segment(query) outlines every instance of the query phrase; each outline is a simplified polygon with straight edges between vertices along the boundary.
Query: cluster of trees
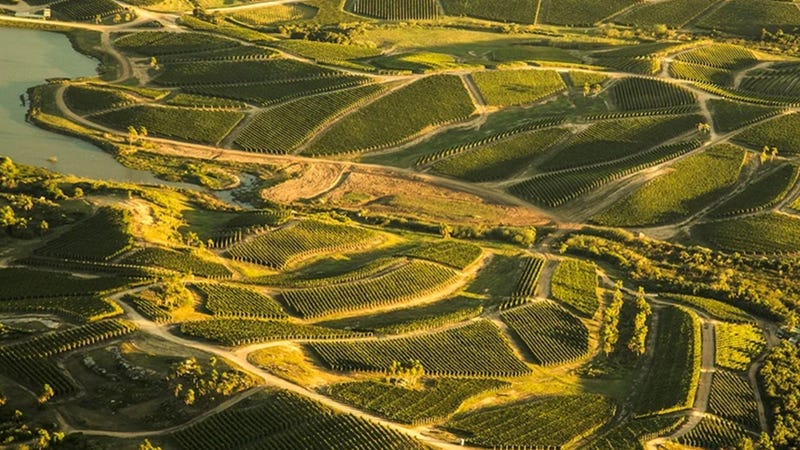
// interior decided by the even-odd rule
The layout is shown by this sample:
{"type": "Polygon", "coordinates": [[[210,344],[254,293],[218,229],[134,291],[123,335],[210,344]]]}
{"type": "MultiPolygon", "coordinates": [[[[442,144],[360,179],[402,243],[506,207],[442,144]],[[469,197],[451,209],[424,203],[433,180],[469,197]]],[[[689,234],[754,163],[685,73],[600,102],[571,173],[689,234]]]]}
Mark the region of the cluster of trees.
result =
{"type": "Polygon", "coordinates": [[[621,281],[617,281],[615,285],[615,289],[613,293],[612,300],[608,306],[604,311],[603,315],[603,319],[600,330],[601,348],[602,353],[606,356],[610,356],[614,351],[619,338],[619,329],[620,315],[624,300],[621,281]]]}
{"type": "Polygon", "coordinates": [[[201,400],[215,401],[217,395],[225,397],[229,396],[253,386],[254,382],[252,378],[243,372],[235,370],[218,370],[216,358],[210,357],[205,367],[196,358],[192,357],[179,362],[172,366],[167,376],[167,381],[172,384],[171,388],[175,397],[180,400],[186,405],[192,405],[201,400]]]}
{"type": "Polygon", "coordinates": [[[760,164],[764,164],[768,161],[772,162],[775,158],[778,155],[779,151],[777,147],[772,147],[765,145],[762,149],[760,156],[760,164]]]}
{"type": "Polygon", "coordinates": [[[652,313],[650,306],[647,302],[645,292],[643,287],[639,287],[635,300],[636,314],[634,321],[634,327],[633,334],[628,344],[628,348],[634,355],[639,356],[643,355],[646,350],[646,342],[648,331],[648,327],[647,323],[649,317],[652,313]]]}
{"type": "Polygon", "coordinates": [[[800,448],[800,374],[797,369],[800,365],[800,347],[785,342],[770,351],[760,372],[764,389],[773,413],[774,422],[771,436],[762,436],[760,443],[762,449],[800,448]]]}
{"type": "Polygon", "coordinates": [[[418,386],[420,379],[425,375],[425,369],[419,360],[412,359],[404,363],[401,363],[395,360],[392,363],[389,368],[389,372],[386,378],[387,383],[408,388],[414,388],[418,386]]]}
{"type": "Polygon", "coordinates": [[[339,24],[332,26],[327,26],[323,27],[318,25],[298,24],[283,25],[279,27],[279,32],[283,35],[292,39],[299,39],[313,41],[333,43],[345,45],[351,45],[358,42],[358,38],[365,34],[367,25],[361,22],[350,24],[339,24]]]}
{"type": "MultiPolygon", "coordinates": [[[[8,398],[0,391],[0,442],[3,445],[11,445],[16,442],[32,442],[32,444],[21,444],[15,447],[21,450],[28,449],[33,449],[42,450],[50,448],[65,441],[65,433],[52,431],[51,429],[34,426],[19,409],[6,410],[8,398]]],[[[45,391],[49,391],[49,397],[52,397],[52,388],[45,384],[45,391]]]]}

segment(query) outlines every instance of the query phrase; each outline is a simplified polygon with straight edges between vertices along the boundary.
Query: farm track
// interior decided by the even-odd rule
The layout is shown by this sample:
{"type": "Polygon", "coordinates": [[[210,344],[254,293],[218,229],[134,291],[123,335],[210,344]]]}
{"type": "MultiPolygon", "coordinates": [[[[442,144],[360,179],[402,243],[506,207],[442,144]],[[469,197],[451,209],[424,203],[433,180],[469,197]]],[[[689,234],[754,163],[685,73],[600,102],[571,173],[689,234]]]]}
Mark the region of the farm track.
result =
{"type": "MultiPolygon", "coordinates": [[[[237,365],[243,370],[252,374],[261,379],[264,385],[289,391],[329,407],[338,412],[350,414],[387,427],[415,438],[425,443],[444,449],[465,449],[473,448],[442,441],[424,434],[424,429],[404,426],[367,413],[295,384],[273,375],[249,362],[246,357],[226,348],[185,339],[169,332],[165,326],[158,325],[146,319],[120,298],[132,291],[126,291],[111,297],[119,303],[128,318],[138,327],[139,331],[181,346],[195,349],[221,357],[237,365]]],[[[210,412],[184,424],[160,430],[129,432],[121,432],[105,430],[75,428],[66,423],[61,424],[70,432],[94,436],[105,436],[119,438],[139,438],[165,435],[185,428],[211,414],[210,412]]],[[[241,394],[216,407],[213,412],[220,412],[233,406],[243,399],[241,394]]],[[[256,393],[260,389],[251,389],[252,395],[256,393]]]]}

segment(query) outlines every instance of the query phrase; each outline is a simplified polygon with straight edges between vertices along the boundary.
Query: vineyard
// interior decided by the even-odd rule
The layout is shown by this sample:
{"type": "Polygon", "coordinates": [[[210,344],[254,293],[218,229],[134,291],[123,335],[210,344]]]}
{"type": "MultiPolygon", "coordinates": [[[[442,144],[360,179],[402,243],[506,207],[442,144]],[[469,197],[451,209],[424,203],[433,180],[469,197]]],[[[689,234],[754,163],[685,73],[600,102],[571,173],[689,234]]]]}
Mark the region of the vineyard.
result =
{"type": "Polygon", "coordinates": [[[735,136],[733,139],[751,148],[760,150],[763,146],[776,147],[781,155],[794,155],[800,153],[800,139],[797,134],[790,131],[795,127],[800,126],[800,114],[796,114],[784,115],[760,124],[754,126],[735,136]]]}
{"type": "Polygon", "coordinates": [[[722,195],[736,182],[745,161],[746,151],[742,148],[726,144],[722,144],[676,163],[672,167],[673,171],[652,180],[626,198],[614,204],[611,208],[591,220],[600,224],[618,226],[654,225],[666,223],[687,217],[701,209],[709,201],[722,195]]]}
{"type": "Polygon", "coordinates": [[[736,323],[749,323],[753,321],[752,317],[742,310],[721,301],[709,298],[688,295],[668,294],[660,294],[661,297],[686,305],[692,308],[698,309],[719,320],[736,323]]]}
{"type": "Polygon", "coordinates": [[[653,437],[666,435],[677,429],[684,423],[686,419],[682,417],[677,418],[660,416],[656,416],[651,418],[637,419],[633,419],[615,427],[602,434],[595,440],[587,446],[587,450],[607,450],[630,449],[639,449],[642,447],[641,442],[646,441],[653,437]]]}
{"type": "Polygon", "coordinates": [[[55,258],[98,261],[108,261],[132,248],[133,244],[133,238],[130,234],[132,216],[129,211],[121,209],[101,208],[90,218],[78,224],[73,228],[59,237],[36,250],[37,255],[55,258]]]}
{"type": "Polygon", "coordinates": [[[514,355],[506,339],[495,325],[488,321],[479,321],[464,326],[418,336],[378,340],[369,340],[349,342],[324,342],[309,344],[311,348],[323,361],[327,367],[339,371],[355,371],[384,372],[388,370],[393,361],[419,360],[428,374],[435,376],[502,377],[522,376],[531,370],[514,355]]]}
{"type": "Polygon", "coordinates": [[[775,33],[778,29],[790,30],[800,25],[800,11],[792,3],[768,0],[732,0],[725,2],[722,6],[700,20],[695,24],[699,27],[747,35],[753,37],[759,36],[763,28],[775,33]]]}
{"type": "Polygon", "coordinates": [[[645,378],[634,404],[637,414],[643,416],[688,408],[693,404],[700,375],[701,344],[700,337],[700,324],[695,315],[679,307],[671,306],[658,310],[659,320],[652,365],[645,378]]]}
{"type": "MultiPolygon", "coordinates": [[[[369,79],[358,76],[328,76],[312,78],[302,78],[295,80],[280,80],[263,83],[249,83],[233,85],[207,85],[183,87],[183,90],[201,95],[220,97],[249,103],[264,107],[270,106],[297,99],[308,101],[313,96],[355,87],[368,83],[369,79]]],[[[346,93],[339,93],[340,97],[346,93]]],[[[316,100],[325,98],[320,96],[316,100]]]]}
{"type": "Polygon", "coordinates": [[[402,334],[437,328],[471,319],[480,315],[484,310],[481,300],[467,297],[456,297],[424,306],[393,310],[388,312],[329,321],[318,323],[321,325],[334,328],[340,328],[364,332],[372,332],[386,335],[395,334],[402,334]]]}
{"type": "Polygon", "coordinates": [[[153,56],[159,57],[167,55],[177,55],[196,52],[203,52],[224,49],[229,49],[239,46],[235,41],[215,36],[211,36],[201,33],[177,33],[156,31],[148,33],[133,33],[122,36],[114,42],[114,46],[122,51],[129,52],[148,57],[153,56]]]}
{"type": "Polygon", "coordinates": [[[560,170],[601,163],[630,156],[653,147],[653,143],[666,141],[686,133],[696,128],[696,124],[701,120],[698,116],[686,115],[687,116],[642,117],[608,120],[597,122],[581,133],[568,140],[566,147],[561,150],[551,159],[540,166],[544,170],[560,170]]]}
{"type": "Polygon", "coordinates": [[[551,292],[553,297],[560,302],[565,304],[587,317],[593,317],[599,306],[598,290],[598,283],[595,263],[572,259],[563,259],[558,264],[551,281],[551,292]]]}
{"type": "Polygon", "coordinates": [[[609,89],[611,97],[615,105],[622,111],[627,111],[666,108],[687,105],[693,105],[697,102],[694,94],[676,85],[661,81],[643,78],[627,78],[613,84],[609,89]]]}
{"type": "Polygon", "coordinates": [[[695,447],[705,448],[730,447],[738,445],[748,434],[745,429],[738,424],[712,416],[705,416],[700,423],[678,439],[679,443],[695,447]]]}
{"type": "Polygon", "coordinates": [[[1,268],[0,273],[0,286],[4,286],[0,293],[0,300],[19,300],[43,298],[82,296],[89,294],[98,294],[115,290],[129,284],[132,281],[121,278],[104,277],[92,278],[80,278],[61,273],[40,271],[24,268],[1,268]]]}
{"type": "Polygon", "coordinates": [[[438,3],[434,0],[355,0],[352,5],[352,11],[356,14],[374,18],[396,21],[419,20],[430,20],[437,19],[440,14],[438,3]]]}
{"type": "Polygon", "coordinates": [[[92,322],[116,316],[122,313],[122,309],[114,301],[98,296],[93,295],[89,296],[59,297],[18,300],[6,300],[0,301],[0,313],[12,313],[16,312],[31,313],[42,313],[55,314],[83,322],[92,322]]]}
{"type": "Polygon", "coordinates": [[[146,267],[155,266],[179,272],[185,274],[190,274],[202,277],[211,278],[226,278],[231,276],[231,272],[222,264],[205,259],[189,251],[175,251],[167,249],[154,247],[147,247],[139,250],[125,257],[122,261],[123,264],[137,265],[146,267]]]}
{"type": "Polygon", "coordinates": [[[737,371],[746,371],[752,362],[765,348],[765,339],[759,328],[751,324],[739,324],[721,323],[715,327],[716,335],[716,349],[715,362],[717,366],[737,371]]]}
{"type": "Polygon", "coordinates": [[[701,46],[680,54],[676,58],[677,60],[692,64],[703,65],[726,70],[738,70],[746,68],[758,62],[753,53],[743,47],[727,44],[711,44],[713,45],[701,46]]]}
{"type": "Polygon", "coordinates": [[[774,65],[766,69],[748,72],[741,82],[740,87],[743,91],[772,96],[784,97],[790,101],[794,101],[800,94],[800,89],[798,73],[798,65],[789,63],[785,65],[774,65]]]}
{"type": "Polygon", "coordinates": [[[423,450],[428,448],[407,435],[356,416],[335,412],[323,405],[286,391],[269,391],[242,405],[215,414],[170,435],[179,449],[192,450],[245,450],[258,449],[267,450],[303,447],[316,448],[322,443],[326,449],[346,450],[357,449],[370,450],[423,450]]]}
{"type": "Polygon", "coordinates": [[[119,337],[133,332],[136,328],[133,324],[122,320],[111,319],[86,324],[63,330],[43,334],[21,343],[8,345],[0,348],[0,353],[3,357],[17,360],[20,364],[29,359],[46,358],[119,337]]]}
{"type": "Polygon", "coordinates": [[[715,129],[721,132],[729,132],[737,130],[750,124],[758,122],[781,113],[781,109],[763,106],[740,103],[722,99],[710,99],[708,104],[711,111],[715,129]]]}
{"type": "Polygon", "coordinates": [[[455,282],[457,275],[454,271],[437,264],[420,261],[414,261],[386,273],[370,278],[349,283],[298,290],[286,290],[281,293],[281,300],[304,318],[316,318],[335,314],[368,309],[396,304],[422,297],[442,289],[455,282]]]}
{"type": "Polygon", "coordinates": [[[592,2],[589,6],[579,0],[541,0],[539,23],[544,23],[557,25],[578,26],[590,26],[617,12],[622,10],[636,3],[636,0],[603,0],[592,2]]]}
{"type": "Polygon", "coordinates": [[[513,194],[537,204],[556,207],[613,181],[636,172],[671,160],[698,148],[702,144],[698,141],[691,141],[658,147],[654,149],[639,153],[627,158],[586,168],[581,168],[560,172],[547,173],[535,176],[511,187],[509,191],[513,194]]]}
{"type": "Polygon", "coordinates": [[[102,109],[123,107],[128,106],[135,101],[132,97],[122,92],[115,90],[100,89],[92,87],[77,85],[71,85],[66,89],[64,98],[67,105],[71,110],[79,114],[90,114],[98,112],[102,109]]]}
{"type": "Polygon", "coordinates": [[[287,225],[277,230],[256,237],[234,246],[227,251],[228,255],[235,260],[250,262],[278,269],[283,268],[304,259],[320,254],[343,252],[360,249],[376,243],[379,238],[375,233],[361,228],[315,220],[306,220],[293,225],[287,225]]]}
{"type": "Polygon", "coordinates": [[[495,71],[478,72],[471,75],[487,104],[491,106],[506,106],[521,105],[535,102],[565,90],[566,86],[561,76],[555,71],[525,70],[497,70],[495,71]]]}
{"type": "Polygon", "coordinates": [[[80,21],[94,21],[98,16],[103,17],[124,13],[127,10],[112,0],[65,0],[52,3],[51,8],[54,15],[65,20],[80,21]]]}
{"type": "Polygon", "coordinates": [[[733,71],[710,66],[679,61],[670,62],[669,69],[670,76],[680,79],[693,81],[715,85],[726,86],[732,85],[734,81],[734,75],[733,71]]]}
{"type": "Polygon", "coordinates": [[[341,72],[320,68],[313,65],[285,59],[273,59],[265,61],[204,61],[191,64],[164,64],[160,70],[158,77],[154,79],[155,83],[166,86],[201,86],[232,85],[244,83],[256,83],[312,80],[322,77],[335,77],[340,76],[341,72]]]}
{"type": "Polygon", "coordinates": [[[556,365],[571,362],[581,358],[587,354],[589,333],[581,321],[565,310],[549,302],[539,302],[523,306],[506,311],[501,314],[503,321],[507,323],[513,332],[521,338],[529,352],[533,355],[535,362],[542,365],[556,365]]]}
{"type": "Polygon", "coordinates": [[[474,105],[460,77],[446,75],[427,77],[395,90],[345,117],[332,126],[303,153],[307,154],[326,155],[375,150],[398,144],[429,127],[465,120],[474,113],[474,105]]]}
{"type": "Polygon", "coordinates": [[[449,240],[425,244],[414,248],[402,253],[402,256],[434,262],[460,270],[463,270],[470,266],[478,260],[482,253],[482,248],[476,245],[463,242],[449,240]]]}
{"type": "Polygon", "coordinates": [[[318,10],[316,8],[303,4],[290,4],[282,5],[278,4],[261,8],[251,8],[242,10],[234,13],[228,16],[237,21],[255,27],[259,27],[293,21],[311,19],[316,15],[318,10]]]}
{"type": "Polygon", "coordinates": [[[124,132],[131,126],[138,130],[145,128],[148,134],[194,142],[216,145],[244,118],[244,114],[234,111],[211,111],[183,108],[159,106],[133,106],[128,108],[111,111],[91,116],[90,120],[124,132]]]}
{"type": "Polygon", "coordinates": [[[433,164],[432,169],[438,173],[475,182],[488,181],[507,178],[527,167],[537,155],[541,154],[569,135],[568,131],[560,128],[557,128],[522,134],[469,150],[441,160],[433,164]]]}
{"type": "Polygon", "coordinates": [[[382,85],[372,84],[315,96],[305,97],[259,113],[234,141],[240,147],[248,151],[272,153],[287,153],[295,149],[323,129],[325,125],[335,118],[383,93],[385,89],[382,85]],[[303,121],[292,120],[296,117],[304,117],[303,121]]]}
{"type": "Polygon", "coordinates": [[[544,258],[537,256],[525,256],[519,259],[522,265],[522,271],[518,280],[517,280],[509,300],[500,305],[500,310],[504,309],[528,302],[534,298],[538,290],[539,281],[546,262],[544,258]]]}
{"type": "Polygon", "coordinates": [[[597,395],[583,394],[584,395],[566,396],[542,397],[524,402],[485,409],[479,411],[457,415],[445,425],[450,431],[467,436],[468,443],[487,447],[520,448],[539,448],[552,447],[559,448],[588,435],[608,421],[613,415],[616,407],[608,398],[597,395]]]}
{"type": "Polygon", "coordinates": [[[248,319],[213,319],[203,321],[185,322],[180,325],[180,332],[186,335],[219,343],[228,346],[239,346],[263,342],[285,340],[308,340],[349,338],[366,336],[366,333],[358,333],[315,326],[297,324],[283,321],[248,319]]]}
{"type": "Polygon", "coordinates": [[[800,236],[795,232],[800,226],[800,218],[780,213],[768,213],[760,215],[721,221],[704,223],[695,226],[692,230],[693,235],[715,247],[725,251],[758,254],[794,253],[800,250],[800,236]]]}
{"type": "Polygon", "coordinates": [[[752,388],[746,379],[739,375],[725,370],[718,370],[714,372],[709,402],[709,408],[711,412],[720,417],[737,423],[751,430],[760,430],[757,405],[752,388]]]}
{"type": "Polygon", "coordinates": [[[539,0],[503,0],[499,6],[497,0],[442,0],[441,2],[447,14],[453,16],[467,16],[484,19],[506,22],[517,22],[525,24],[533,24],[535,21],[539,0]]]}
{"type": "Polygon", "coordinates": [[[272,319],[282,319],[288,317],[276,301],[269,297],[252,290],[229,285],[206,283],[191,285],[203,294],[205,300],[204,307],[216,316],[235,317],[246,317],[272,319]]]}
{"type": "Polygon", "coordinates": [[[618,23],[644,26],[653,26],[657,24],[663,24],[673,28],[679,28],[683,26],[702,12],[716,3],[719,0],[669,0],[665,1],[652,3],[642,3],[642,6],[636,8],[614,19],[618,23]]]}
{"type": "Polygon", "coordinates": [[[328,394],[339,400],[398,422],[410,424],[417,424],[443,420],[455,412],[465,400],[484,392],[497,390],[507,387],[509,383],[488,379],[461,379],[441,378],[428,380],[421,389],[410,389],[385,383],[370,381],[339,384],[328,387],[328,394]]]}
{"type": "Polygon", "coordinates": [[[714,217],[722,217],[755,212],[770,208],[776,205],[786,197],[797,182],[800,175],[800,170],[796,165],[784,164],[752,182],[740,193],[732,197],[711,212],[714,217]]]}

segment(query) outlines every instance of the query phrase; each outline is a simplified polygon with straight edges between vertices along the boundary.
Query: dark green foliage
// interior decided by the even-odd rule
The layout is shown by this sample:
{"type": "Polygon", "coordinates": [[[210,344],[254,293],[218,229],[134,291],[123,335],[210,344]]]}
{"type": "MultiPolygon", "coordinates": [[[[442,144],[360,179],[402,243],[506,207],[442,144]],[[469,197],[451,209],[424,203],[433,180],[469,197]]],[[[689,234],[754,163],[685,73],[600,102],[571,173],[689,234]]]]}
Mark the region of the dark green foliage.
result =
{"type": "Polygon", "coordinates": [[[702,240],[721,250],[732,252],[766,254],[772,253],[795,252],[800,251],[800,219],[783,214],[775,213],[761,215],[715,222],[709,222],[694,226],[691,232],[702,240]]]}
{"type": "Polygon", "coordinates": [[[578,319],[562,308],[549,302],[538,302],[531,304],[505,311],[501,314],[502,318],[521,339],[538,364],[545,365],[554,365],[568,363],[585,356],[588,351],[588,345],[589,333],[585,325],[578,319]]]}
{"type": "Polygon", "coordinates": [[[527,447],[540,448],[546,446],[559,448],[588,435],[611,418],[616,408],[612,401],[605,397],[591,394],[582,395],[541,397],[519,403],[505,405],[457,415],[446,425],[448,429],[466,436],[469,443],[486,447],[527,447]]]}
{"type": "Polygon", "coordinates": [[[131,125],[137,129],[146,128],[149,134],[195,142],[216,145],[244,118],[244,114],[236,111],[211,111],[174,107],[152,106],[135,106],[127,108],[108,112],[92,116],[91,120],[116,129],[126,131],[131,125]]]}
{"type": "Polygon", "coordinates": [[[553,275],[551,282],[551,292],[554,298],[588,317],[592,317],[599,307],[598,292],[597,294],[598,283],[595,263],[572,259],[565,259],[560,261],[553,275]]]}
{"type": "Polygon", "coordinates": [[[641,415],[645,415],[687,408],[693,404],[700,373],[700,337],[699,322],[692,314],[680,308],[671,306],[659,310],[655,350],[652,355],[653,361],[634,402],[635,411],[641,415]]]}
{"type": "MultiPolygon", "coordinates": [[[[368,83],[370,79],[356,76],[330,76],[332,77],[303,78],[296,80],[281,80],[268,83],[228,85],[193,86],[184,89],[190,92],[200,94],[239,100],[261,106],[268,106],[307,96],[354,87],[368,83]]],[[[318,107],[324,104],[316,97],[318,107]]]]}
{"type": "Polygon", "coordinates": [[[387,312],[323,322],[319,324],[329,327],[349,329],[359,331],[387,334],[397,334],[413,332],[435,328],[473,318],[479,316],[483,311],[482,301],[467,297],[456,297],[424,306],[400,309],[387,312]]]}
{"type": "Polygon", "coordinates": [[[116,289],[129,284],[130,280],[119,278],[104,277],[98,278],[78,278],[63,273],[49,272],[20,268],[2,268],[0,272],[0,300],[12,300],[38,298],[65,297],[99,293],[116,289]]]}
{"type": "Polygon", "coordinates": [[[453,270],[437,264],[419,261],[414,261],[381,275],[351,283],[325,286],[309,289],[284,291],[281,295],[281,300],[304,318],[313,318],[338,313],[390,305],[424,296],[444,287],[455,280],[457,274],[453,270]]]}
{"type": "Polygon", "coordinates": [[[737,130],[749,124],[757,122],[767,118],[781,113],[782,109],[764,106],[747,104],[723,99],[710,99],[708,103],[711,110],[715,129],[721,132],[725,133],[737,130]]]}
{"type": "Polygon", "coordinates": [[[566,147],[557,153],[553,158],[541,165],[542,170],[556,170],[573,168],[585,165],[601,163],[620,158],[624,158],[653,147],[659,142],[663,142],[695,129],[697,123],[703,119],[699,116],[687,115],[685,116],[651,117],[641,117],[602,121],[594,124],[586,130],[569,140],[566,147]]]}
{"type": "Polygon", "coordinates": [[[156,266],[186,274],[190,273],[197,276],[209,278],[226,278],[231,276],[231,272],[222,264],[204,259],[187,250],[181,251],[175,251],[167,249],[154,247],[149,247],[140,250],[126,257],[122,262],[126,264],[146,266],[156,266]]]}
{"type": "Polygon", "coordinates": [[[460,77],[448,75],[429,76],[396,90],[339,121],[317,140],[304,153],[328,155],[373,150],[387,147],[401,143],[410,137],[429,127],[464,120],[473,114],[475,107],[469,94],[460,77]]]}
{"type": "Polygon", "coordinates": [[[469,16],[478,18],[503,22],[517,22],[527,24],[533,24],[535,20],[539,0],[442,0],[442,4],[445,10],[446,14],[454,16],[469,16]]]}
{"type": "Polygon", "coordinates": [[[330,369],[344,371],[363,371],[380,372],[388,370],[393,361],[419,360],[428,374],[479,377],[499,377],[520,376],[526,374],[530,371],[526,365],[516,358],[496,325],[488,321],[479,321],[464,326],[418,336],[381,340],[367,340],[354,342],[312,343],[311,347],[330,369]]]}
{"type": "Polygon", "coordinates": [[[772,437],[774,445],[778,448],[791,448],[800,446],[800,411],[797,407],[797,402],[800,397],[800,380],[797,369],[800,365],[800,347],[785,341],[769,351],[766,361],[759,372],[768,405],[772,408],[774,415],[772,437]]]}
{"type": "Polygon", "coordinates": [[[130,233],[132,214],[127,210],[105,207],[100,209],[91,217],[35,251],[37,255],[56,258],[98,261],[107,261],[130,249],[133,244],[133,238],[130,233]]]}
{"type": "Polygon", "coordinates": [[[179,450],[278,450],[282,449],[311,450],[323,448],[331,450],[351,450],[357,448],[365,450],[423,450],[428,448],[408,435],[351,415],[336,412],[321,404],[287,391],[272,391],[260,395],[255,399],[211,416],[173,433],[171,437],[176,443],[179,450]]]}
{"type": "Polygon", "coordinates": [[[448,240],[429,243],[427,243],[411,249],[403,253],[402,256],[432,261],[441,264],[457,269],[462,270],[473,264],[482,255],[482,248],[476,245],[458,241],[448,240]]]}
{"type": "Polygon", "coordinates": [[[685,105],[692,105],[697,102],[694,94],[674,84],[652,79],[640,78],[626,78],[614,84],[609,90],[614,103],[620,109],[626,111],[645,109],[657,109],[685,105]]]}
{"type": "Polygon", "coordinates": [[[51,8],[54,15],[66,20],[79,21],[91,21],[95,20],[97,16],[105,17],[124,12],[126,8],[111,0],[66,0],[64,1],[52,3],[51,8]]]}
{"type": "Polygon", "coordinates": [[[412,424],[423,423],[443,419],[454,413],[465,400],[481,393],[501,389],[510,384],[498,380],[441,378],[428,380],[421,389],[410,389],[385,383],[370,381],[339,384],[328,387],[328,394],[339,400],[353,405],[358,408],[376,413],[398,422],[412,424]]]}
{"type": "Polygon", "coordinates": [[[377,236],[369,230],[337,223],[325,222],[314,220],[306,220],[295,225],[288,225],[283,228],[262,235],[235,246],[228,250],[228,255],[234,259],[260,264],[279,269],[299,260],[320,254],[339,252],[361,248],[376,241],[377,236]]]}
{"type": "Polygon", "coordinates": [[[752,148],[760,150],[764,146],[777,147],[780,155],[794,155],[800,153],[800,134],[796,133],[796,129],[800,129],[800,114],[796,114],[784,115],[760,124],[754,126],[735,136],[733,139],[752,148]]]}
{"type": "Polygon", "coordinates": [[[4,346],[0,351],[0,355],[22,361],[28,359],[45,358],[64,353],[83,347],[131,333],[137,328],[134,324],[126,321],[111,319],[91,323],[75,327],[39,335],[29,340],[20,343],[4,346]]]}
{"type": "Polygon", "coordinates": [[[193,285],[205,298],[204,306],[216,316],[247,317],[274,319],[280,319],[288,317],[276,301],[267,296],[255,291],[234,286],[219,284],[203,283],[193,285]]]}
{"type": "Polygon", "coordinates": [[[127,106],[133,103],[134,99],[126,94],[116,90],[110,90],[78,85],[72,85],[66,89],[64,98],[67,105],[71,110],[79,114],[91,114],[102,110],[127,106]]]}
{"type": "Polygon", "coordinates": [[[305,325],[281,321],[248,319],[213,319],[211,320],[187,322],[182,323],[180,328],[181,332],[187,335],[204,339],[230,346],[237,346],[279,340],[306,340],[347,338],[364,336],[367,334],[332,329],[310,325],[305,325]]]}
{"type": "Polygon", "coordinates": [[[672,294],[660,294],[661,297],[698,309],[717,319],[737,323],[749,323],[753,321],[752,317],[739,308],[718,300],[702,297],[688,295],[672,294]]]}
{"type": "Polygon", "coordinates": [[[710,213],[715,217],[721,217],[754,212],[770,208],[784,199],[795,185],[800,174],[798,167],[788,164],[783,165],[752,182],[741,192],[727,200],[710,213]]]}

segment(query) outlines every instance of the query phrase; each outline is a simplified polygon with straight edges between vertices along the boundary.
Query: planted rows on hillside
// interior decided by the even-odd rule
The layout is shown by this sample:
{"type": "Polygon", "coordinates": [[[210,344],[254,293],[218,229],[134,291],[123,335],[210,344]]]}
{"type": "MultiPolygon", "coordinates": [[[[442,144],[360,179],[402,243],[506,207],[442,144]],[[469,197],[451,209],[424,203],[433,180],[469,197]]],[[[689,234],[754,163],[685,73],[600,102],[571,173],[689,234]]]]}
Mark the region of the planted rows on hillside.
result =
{"type": "Polygon", "coordinates": [[[528,350],[533,356],[536,363],[547,366],[567,363],[578,359],[586,355],[588,351],[589,332],[582,322],[565,310],[549,302],[539,302],[502,312],[501,317],[522,340],[528,350]]]}
{"type": "Polygon", "coordinates": [[[229,346],[237,346],[279,340],[305,340],[349,338],[366,336],[369,334],[332,329],[310,325],[305,325],[284,321],[249,319],[213,319],[209,320],[185,322],[180,325],[181,332],[187,335],[215,342],[229,346]]]}
{"type": "Polygon", "coordinates": [[[598,292],[598,282],[595,263],[574,259],[563,259],[557,266],[551,281],[551,293],[554,298],[588,317],[593,316],[599,307],[598,292]]]}
{"type": "Polygon", "coordinates": [[[204,306],[216,316],[232,316],[277,319],[288,317],[276,301],[269,297],[252,290],[229,285],[206,283],[192,285],[201,292],[205,299],[204,306]]]}

